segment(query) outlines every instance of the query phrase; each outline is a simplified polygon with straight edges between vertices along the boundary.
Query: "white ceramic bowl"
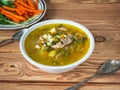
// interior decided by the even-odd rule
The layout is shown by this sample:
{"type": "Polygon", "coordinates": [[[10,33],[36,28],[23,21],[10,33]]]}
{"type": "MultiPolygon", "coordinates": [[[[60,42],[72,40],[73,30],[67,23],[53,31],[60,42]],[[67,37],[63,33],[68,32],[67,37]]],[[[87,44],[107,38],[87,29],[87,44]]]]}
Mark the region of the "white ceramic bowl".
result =
{"type": "Polygon", "coordinates": [[[34,25],[29,28],[25,32],[21,38],[20,43],[20,48],[21,52],[26,59],[27,61],[43,70],[48,72],[55,73],[60,73],[72,70],[73,69],[82,63],[87,60],[92,53],[94,49],[94,43],[95,45],[93,35],[91,33],[87,28],[80,24],[72,21],[67,20],[55,19],[53,20],[49,20],[43,21],[34,25]],[[73,63],[68,65],[62,66],[49,66],[38,63],[31,59],[27,54],[25,50],[24,44],[25,42],[26,37],[31,33],[29,32],[31,32],[37,28],[44,25],[49,24],[55,24],[53,23],[57,24],[55,23],[60,23],[73,25],[81,29],[87,34],[90,39],[90,47],[88,51],[84,57],[76,62],[73,63]]]}

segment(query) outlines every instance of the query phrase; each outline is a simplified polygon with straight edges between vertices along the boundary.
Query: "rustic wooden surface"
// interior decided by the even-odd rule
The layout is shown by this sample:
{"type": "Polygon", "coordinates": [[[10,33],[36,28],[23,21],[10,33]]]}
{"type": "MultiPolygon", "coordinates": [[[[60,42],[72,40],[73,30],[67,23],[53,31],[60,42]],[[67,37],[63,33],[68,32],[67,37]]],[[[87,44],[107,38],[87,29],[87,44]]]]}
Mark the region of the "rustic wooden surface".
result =
{"type": "MultiPolygon", "coordinates": [[[[89,77],[95,73],[100,64],[110,59],[116,59],[120,60],[120,0],[45,0],[47,4],[47,12],[45,16],[42,20],[53,19],[67,19],[75,21],[84,25],[92,32],[96,40],[95,50],[94,51],[90,58],[84,63],[79,66],[73,70],[65,73],[59,74],[53,74],[44,72],[27,62],[21,54],[19,48],[19,43],[14,43],[1,47],[0,48],[0,90],[64,90],[64,89],[73,85],[78,82],[83,80],[89,77]],[[106,39],[104,40],[101,39],[106,39]]],[[[118,72],[113,75],[103,77],[92,80],[79,89],[80,90],[120,90],[120,69],[118,72]]],[[[18,30],[11,30],[13,31],[5,30],[7,31],[1,30],[0,31],[0,40],[7,39],[5,38],[9,38],[18,30]]]]}

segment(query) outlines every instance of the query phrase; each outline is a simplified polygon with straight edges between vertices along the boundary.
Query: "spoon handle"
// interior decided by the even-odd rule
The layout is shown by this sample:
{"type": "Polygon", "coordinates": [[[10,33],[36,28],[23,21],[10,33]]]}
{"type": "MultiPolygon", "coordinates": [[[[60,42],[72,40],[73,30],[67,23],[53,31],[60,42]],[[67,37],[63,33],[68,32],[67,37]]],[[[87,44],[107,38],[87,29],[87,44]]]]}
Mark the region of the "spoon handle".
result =
{"type": "Polygon", "coordinates": [[[96,77],[97,76],[99,75],[97,74],[96,74],[92,76],[81,82],[80,82],[73,86],[69,88],[65,89],[66,90],[76,90],[81,86],[86,83],[90,80],[96,77]]]}
{"type": "Polygon", "coordinates": [[[0,47],[5,45],[9,43],[11,43],[15,40],[11,39],[6,39],[0,42],[0,47]]]}

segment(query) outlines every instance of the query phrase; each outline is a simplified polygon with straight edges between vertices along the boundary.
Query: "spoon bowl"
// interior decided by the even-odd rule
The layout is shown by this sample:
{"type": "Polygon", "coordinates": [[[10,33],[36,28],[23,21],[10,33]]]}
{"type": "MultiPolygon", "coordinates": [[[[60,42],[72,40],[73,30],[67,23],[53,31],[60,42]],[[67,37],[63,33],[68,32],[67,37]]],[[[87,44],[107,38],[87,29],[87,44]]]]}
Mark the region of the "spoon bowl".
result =
{"type": "Polygon", "coordinates": [[[7,39],[0,41],[0,47],[13,42],[19,41],[21,37],[26,29],[22,29],[24,30],[21,30],[15,33],[12,37],[13,38],[7,39]]]}
{"type": "Polygon", "coordinates": [[[99,75],[104,75],[111,74],[115,72],[119,69],[120,69],[120,61],[116,60],[110,60],[101,65],[97,73],[99,75]]]}
{"type": "Polygon", "coordinates": [[[102,64],[98,70],[98,72],[92,76],[81,82],[80,82],[73,86],[69,88],[65,89],[66,90],[76,90],[81,86],[86,83],[90,80],[96,77],[100,76],[109,75],[107,74],[112,74],[118,70],[120,69],[120,61],[118,60],[110,60],[102,64]]]}

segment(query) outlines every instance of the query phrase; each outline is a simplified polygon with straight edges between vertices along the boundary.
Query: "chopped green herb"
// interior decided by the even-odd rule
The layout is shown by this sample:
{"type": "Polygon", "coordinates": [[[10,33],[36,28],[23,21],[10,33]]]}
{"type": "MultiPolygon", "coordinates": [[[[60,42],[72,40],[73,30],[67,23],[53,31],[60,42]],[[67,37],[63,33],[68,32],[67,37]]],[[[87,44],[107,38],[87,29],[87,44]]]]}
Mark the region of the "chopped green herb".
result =
{"type": "Polygon", "coordinates": [[[0,6],[6,5],[7,6],[11,7],[15,7],[13,3],[15,1],[13,0],[1,0],[0,2],[0,6]]]}

